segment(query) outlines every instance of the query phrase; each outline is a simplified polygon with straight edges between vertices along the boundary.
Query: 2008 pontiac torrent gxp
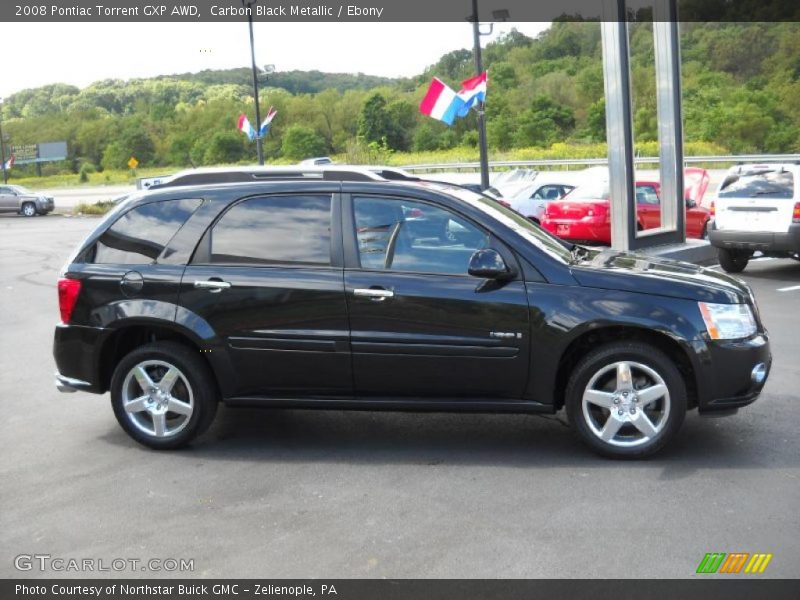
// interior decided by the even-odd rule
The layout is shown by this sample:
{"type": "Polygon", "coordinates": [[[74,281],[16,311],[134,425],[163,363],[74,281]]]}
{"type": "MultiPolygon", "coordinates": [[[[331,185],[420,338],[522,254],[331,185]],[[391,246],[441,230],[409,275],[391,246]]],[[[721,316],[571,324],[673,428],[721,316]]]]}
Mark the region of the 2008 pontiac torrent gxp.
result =
{"type": "Polygon", "coordinates": [[[640,457],[654,453],[675,436],[688,409],[727,415],[754,401],[763,388],[771,363],[768,340],[749,286],[731,276],[689,264],[608,250],[594,251],[562,242],[497,202],[464,189],[429,182],[389,181],[369,170],[319,167],[301,170],[253,169],[198,185],[168,185],[130,197],[107,216],[70,257],[58,282],[61,322],[55,329],[54,352],[61,391],[110,392],[113,410],[122,428],[138,442],[159,449],[182,447],[210,426],[220,401],[230,405],[330,409],[552,413],[564,407],[576,432],[595,451],[614,457],[640,457]]]}

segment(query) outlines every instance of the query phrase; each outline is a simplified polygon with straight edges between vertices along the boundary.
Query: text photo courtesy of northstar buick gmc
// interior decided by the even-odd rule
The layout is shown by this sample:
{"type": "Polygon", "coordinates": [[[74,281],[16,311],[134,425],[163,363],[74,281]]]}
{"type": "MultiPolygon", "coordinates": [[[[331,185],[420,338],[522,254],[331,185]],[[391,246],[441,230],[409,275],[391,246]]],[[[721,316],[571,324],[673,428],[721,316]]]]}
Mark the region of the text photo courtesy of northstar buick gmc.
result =
{"type": "Polygon", "coordinates": [[[575,431],[595,451],[614,458],[653,455],[675,436],[687,410],[729,415],[758,398],[772,364],[767,336],[749,286],[731,276],[695,265],[610,250],[591,250],[557,239],[517,213],[488,198],[454,186],[427,182],[389,181],[372,171],[341,167],[253,169],[223,183],[155,186],[120,203],[74,251],[57,281],[61,320],[55,329],[56,384],[63,391],[110,392],[112,408],[121,427],[136,441],[159,450],[187,445],[210,426],[220,401],[230,406],[387,410],[552,413],[564,408],[575,431]]]}

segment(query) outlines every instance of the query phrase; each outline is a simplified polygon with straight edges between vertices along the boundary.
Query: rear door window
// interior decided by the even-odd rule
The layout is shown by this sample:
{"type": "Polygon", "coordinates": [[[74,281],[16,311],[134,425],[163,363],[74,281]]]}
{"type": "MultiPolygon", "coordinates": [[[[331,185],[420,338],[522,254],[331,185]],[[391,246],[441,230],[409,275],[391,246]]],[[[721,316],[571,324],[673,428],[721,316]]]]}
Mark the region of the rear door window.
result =
{"type": "Polygon", "coordinates": [[[202,201],[198,199],[182,199],[156,202],[137,207],[122,214],[100,237],[95,246],[93,263],[110,264],[150,264],[155,262],[171,239],[199,206],[202,201]]]}
{"type": "Polygon", "coordinates": [[[217,264],[246,265],[278,265],[327,266],[331,264],[331,195],[290,195],[251,198],[236,204],[223,215],[210,232],[210,262],[217,264]]]}
{"type": "Polygon", "coordinates": [[[756,198],[760,197],[769,198],[790,199],[794,197],[794,178],[792,172],[783,170],[770,170],[757,170],[731,174],[724,181],[718,194],[718,198],[756,198]]]}

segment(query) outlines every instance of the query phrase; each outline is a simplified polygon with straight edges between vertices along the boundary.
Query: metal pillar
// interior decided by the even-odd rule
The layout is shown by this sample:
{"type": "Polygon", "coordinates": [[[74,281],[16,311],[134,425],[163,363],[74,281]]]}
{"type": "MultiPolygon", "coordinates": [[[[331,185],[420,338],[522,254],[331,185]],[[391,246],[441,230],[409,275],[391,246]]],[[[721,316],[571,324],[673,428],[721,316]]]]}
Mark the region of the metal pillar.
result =
{"type": "Polygon", "coordinates": [[[661,228],[638,232],[634,183],[634,152],[631,101],[628,37],[625,0],[603,0],[602,38],[611,212],[611,246],[620,250],[633,250],[648,246],[685,242],[685,214],[683,172],[683,141],[681,103],[679,38],[676,0],[654,0],[654,38],[659,135],[661,198],[661,228]]]}
{"type": "Polygon", "coordinates": [[[260,115],[259,95],[258,84],[258,70],[256,64],[254,45],[253,18],[252,13],[253,7],[257,2],[257,0],[242,0],[244,6],[249,8],[248,13],[249,37],[250,43],[252,72],[256,122],[255,122],[257,153],[258,164],[264,166],[263,141],[260,131],[261,122],[260,115]]]}
{"type": "Polygon", "coordinates": [[[635,246],[636,216],[634,184],[633,139],[631,110],[629,55],[627,24],[625,18],[625,0],[603,0],[602,43],[609,173],[609,187],[611,202],[611,246],[620,250],[630,250],[635,246]]]}
{"type": "MultiPolygon", "coordinates": [[[[477,106],[477,119],[479,138],[481,180],[481,189],[484,190],[490,187],[489,176],[488,156],[485,121],[485,108],[483,102],[479,102],[477,106]]],[[[482,63],[480,39],[481,33],[478,12],[478,0],[472,0],[472,17],[474,44],[474,54],[476,70],[476,74],[479,75],[483,72],[482,63]]]]}
{"type": "Polygon", "coordinates": [[[684,175],[681,78],[680,45],[676,5],[675,0],[655,0],[654,9],[654,40],[656,71],[656,81],[661,190],[661,228],[677,234],[676,242],[685,242],[684,175]]]}

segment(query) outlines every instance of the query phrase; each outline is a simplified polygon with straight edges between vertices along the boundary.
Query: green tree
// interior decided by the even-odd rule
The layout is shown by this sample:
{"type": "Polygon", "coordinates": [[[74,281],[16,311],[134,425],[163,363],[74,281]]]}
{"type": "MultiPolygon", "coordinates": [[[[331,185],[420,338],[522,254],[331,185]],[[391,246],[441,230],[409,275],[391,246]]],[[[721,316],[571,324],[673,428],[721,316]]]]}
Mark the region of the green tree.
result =
{"type": "Polygon", "coordinates": [[[358,121],[358,136],[368,143],[373,142],[379,143],[384,140],[389,141],[395,134],[387,108],[387,104],[385,98],[380,93],[373,93],[365,102],[358,121]]]}
{"type": "Polygon", "coordinates": [[[228,163],[234,163],[242,159],[245,150],[243,140],[244,136],[234,131],[217,131],[211,136],[203,158],[204,163],[208,165],[212,165],[228,163]]]}
{"type": "Polygon", "coordinates": [[[286,131],[283,137],[282,149],[282,153],[284,157],[294,160],[301,160],[307,158],[324,155],[327,151],[324,138],[310,128],[302,125],[292,125],[286,131]]]}

